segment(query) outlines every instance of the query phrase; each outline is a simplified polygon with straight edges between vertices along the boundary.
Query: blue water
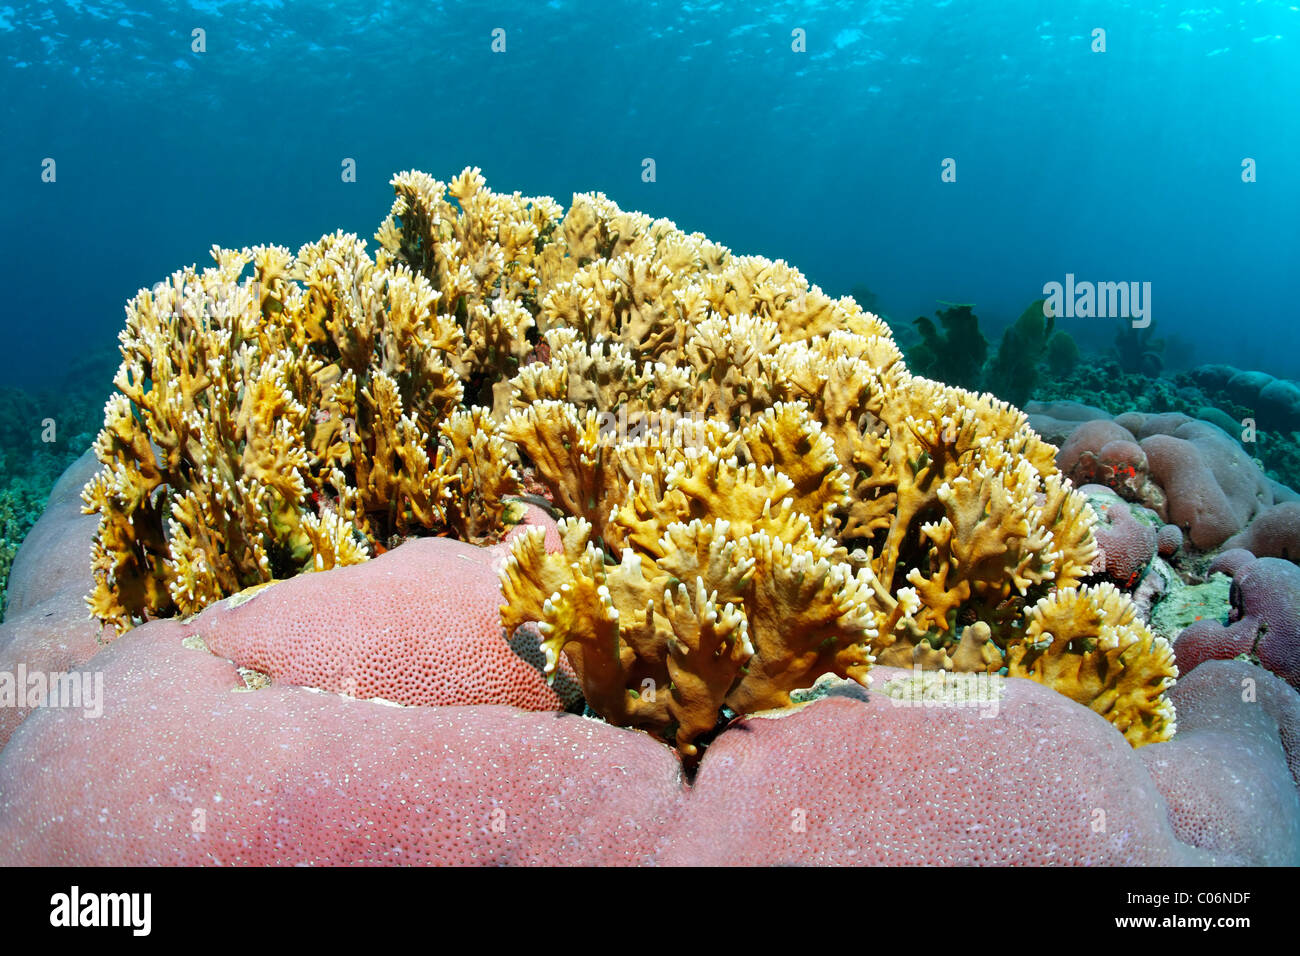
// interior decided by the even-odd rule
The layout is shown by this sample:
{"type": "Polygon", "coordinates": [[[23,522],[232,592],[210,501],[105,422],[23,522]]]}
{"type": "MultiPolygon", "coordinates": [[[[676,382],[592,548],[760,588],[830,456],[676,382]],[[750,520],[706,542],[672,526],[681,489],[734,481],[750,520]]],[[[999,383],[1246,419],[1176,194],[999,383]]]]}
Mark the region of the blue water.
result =
{"type": "MultiPolygon", "coordinates": [[[[1296,286],[1300,260],[1300,7],[1284,2],[1165,3],[905,2],[734,3],[578,2],[128,3],[0,0],[0,275],[5,293],[0,300],[0,384],[40,385],[58,379],[76,353],[111,349],[128,297],[185,263],[207,264],[210,245],[299,244],[339,227],[370,237],[389,208],[391,173],[415,166],[443,179],[478,164],[495,190],[553,195],[566,205],[573,191],[602,190],[622,206],[666,217],[743,252],[787,259],[830,293],[868,285],[897,326],[935,309],[937,300],[974,302],[987,328],[1012,319],[1053,280],[1150,281],[1157,332],[1192,342],[1196,356],[1300,378],[1296,286]],[[340,163],[355,158],[359,181],[342,182],[340,163]],[[956,159],[957,182],[941,182],[943,159],[956,159]],[[1244,158],[1257,161],[1257,182],[1241,182],[1244,158]],[[193,29],[206,30],[206,53],[190,50],[193,29]],[[56,183],[40,181],[45,158],[55,159],[56,183]],[[641,181],[645,157],[656,160],[656,182],[641,181]],[[806,53],[791,50],[794,29],[806,30],[806,53]],[[496,27],[506,30],[505,53],[490,50],[496,27]],[[1091,50],[1096,27],[1106,29],[1106,52],[1091,50]]],[[[1063,324],[1085,343],[1109,344],[1114,320],[1074,319],[1063,324]]]]}

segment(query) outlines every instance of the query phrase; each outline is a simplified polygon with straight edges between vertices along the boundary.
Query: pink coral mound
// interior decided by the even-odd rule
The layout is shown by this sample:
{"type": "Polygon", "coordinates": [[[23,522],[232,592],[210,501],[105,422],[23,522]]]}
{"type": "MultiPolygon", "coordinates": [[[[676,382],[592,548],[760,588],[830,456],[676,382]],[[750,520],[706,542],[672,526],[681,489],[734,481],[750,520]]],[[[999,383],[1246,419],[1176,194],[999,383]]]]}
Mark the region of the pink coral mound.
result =
{"type": "MultiPolygon", "coordinates": [[[[1151,414],[1130,411],[1111,420],[1089,414],[1087,420],[1058,422],[1070,426],[1051,433],[1065,437],[1057,456],[1058,467],[1078,485],[1093,483],[1109,486],[1126,499],[1152,509],[1164,521],[1179,527],[1196,550],[1210,550],[1237,536],[1229,546],[1245,546],[1253,523],[1265,522],[1248,540],[1259,545],[1258,554],[1285,556],[1300,554],[1300,503],[1281,511],[1274,505],[1296,498],[1295,493],[1270,480],[1233,437],[1215,424],[1178,413],[1151,414]]],[[[1057,422],[1050,416],[1035,416],[1032,421],[1057,422]]]]}
{"type": "Polygon", "coordinates": [[[1159,529],[1156,540],[1158,553],[1162,557],[1168,558],[1174,556],[1183,546],[1183,533],[1176,525],[1166,524],[1159,529]]]}
{"type": "Polygon", "coordinates": [[[39,710],[24,722],[0,756],[0,862],[52,865],[261,864],[611,864],[651,860],[681,797],[679,764],[673,753],[647,737],[572,715],[528,713],[508,707],[393,707],[283,685],[247,692],[229,662],[183,645],[179,625],[169,621],[150,623],[129,632],[93,660],[110,696],[101,718],[70,710],[39,710]]]}
{"type": "MultiPolygon", "coordinates": [[[[1060,449],[1057,457],[1059,468],[1068,474],[1074,474],[1081,464],[1090,462],[1089,468],[1096,464],[1102,448],[1117,442],[1133,444],[1134,436],[1122,427],[1107,419],[1098,419],[1084,422],[1076,426],[1060,449]]],[[[1075,479],[1083,483],[1084,477],[1081,472],[1075,479]]],[[[1091,472],[1089,480],[1095,480],[1095,472],[1091,472]]]]}
{"type": "Polygon", "coordinates": [[[1260,557],[1282,558],[1294,562],[1300,562],[1300,502],[1286,501],[1264,511],[1242,532],[1228,539],[1224,546],[1232,549],[1243,548],[1260,557]]]}
{"type": "MultiPolygon", "coordinates": [[[[753,716],[722,733],[709,750],[693,787],[685,788],[676,755],[644,734],[565,714],[530,714],[502,707],[399,708],[281,685],[246,692],[229,662],[182,645],[179,625],[158,621],[130,632],[94,660],[106,687],[150,689],[113,696],[97,720],[73,711],[43,710],[29,717],[0,756],[0,864],[681,863],[704,865],[801,863],[1179,863],[1200,859],[1173,837],[1162,802],[1138,756],[1103,718],[1036,683],[1008,681],[995,718],[973,708],[898,706],[882,693],[863,700],[830,698],[777,718],[753,716]]],[[[879,678],[911,675],[883,669],[879,678]]]]}
{"type": "Polygon", "coordinates": [[[1240,569],[1233,579],[1230,595],[1232,610],[1227,626],[1211,620],[1197,621],[1182,632],[1175,642],[1174,648],[1180,672],[1187,673],[1205,661],[1247,655],[1255,656],[1264,667],[1293,686],[1300,687],[1300,567],[1278,558],[1261,558],[1240,569]]]}
{"type": "Polygon", "coordinates": [[[365,698],[378,698],[405,705],[511,704],[529,710],[558,710],[564,705],[536,666],[514,652],[502,630],[498,613],[502,598],[498,576],[503,548],[481,548],[447,538],[415,539],[368,562],[350,567],[299,576],[253,592],[252,596],[236,595],[208,608],[183,626],[184,634],[200,636],[212,652],[279,681],[365,698]]]}
{"type": "Polygon", "coordinates": [[[1232,548],[1221,552],[1213,558],[1207,569],[1206,574],[1221,573],[1233,578],[1241,569],[1253,563],[1257,558],[1253,553],[1243,548],[1232,548]]]}
{"type": "Polygon", "coordinates": [[[1242,527],[1242,522],[1234,513],[1230,500],[1215,480],[1212,472],[1197,448],[1189,443],[1168,435],[1155,435],[1143,441],[1142,446],[1148,457],[1154,478],[1164,490],[1168,499],[1166,519],[1186,530],[1196,548],[1205,549],[1216,547],[1242,527]]]}
{"type": "Polygon", "coordinates": [[[1169,807],[1170,819],[1176,835],[1184,842],[1226,856],[1222,861],[1263,865],[1300,865],[1300,695],[1281,680],[1253,665],[1239,661],[1211,661],[1180,680],[1171,694],[1179,713],[1179,731],[1172,741],[1143,748],[1140,753],[1169,807]]]}
{"type": "Polygon", "coordinates": [[[1135,751],[1098,715],[1033,681],[1008,680],[995,717],[988,706],[898,706],[878,689],[890,678],[912,680],[910,672],[881,667],[873,670],[873,691],[868,701],[831,697],[797,712],[746,718],[722,735],[707,752],[694,785],[686,831],[673,845],[669,862],[708,862],[725,865],[817,864],[912,865],[1041,864],[1167,864],[1189,861],[1188,850],[1174,839],[1161,800],[1135,751]]]}
{"type": "MultiPolygon", "coordinates": [[[[81,514],[80,490],[98,466],[93,454],[87,452],[62,475],[52,491],[45,512],[30,531],[16,557],[8,583],[8,605],[0,633],[0,674],[13,678],[15,693],[19,674],[58,675],[87,662],[100,648],[101,625],[91,618],[83,597],[92,587],[88,554],[98,519],[81,514]]],[[[31,699],[25,692],[22,699],[7,700],[0,692],[0,748],[31,709],[31,699]]]]}
{"type": "Polygon", "coordinates": [[[1138,519],[1129,505],[1107,487],[1100,485],[1085,485],[1080,490],[1087,495],[1100,520],[1094,530],[1099,550],[1097,565],[1103,568],[1106,575],[1120,587],[1131,588],[1137,583],[1157,552],[1157,532],[1155,527],[1138,519]]]}
{"type": "Polygon", "coordinates": [[[1165,505],[1164,491],[1150,479],[1148,458],[1130,431],[1107,419],[1087,421],[1075,428],[1057,454],[1058,465],[1077,485],[1096,484],[1108,487],[1125,499],[1161,511],[1165,505]]]}
{"type": "Polygon", "coordinates": [[[1248,524],[1275,500],[1265,476],[1234,439],[1212,424],[1174,415],[1142,416],[1132,412],[1118,420],[1132,425],[1141,418],[1141,446],[1148,459],[1152,478],[1162,487],[1168,501],[1166,519],[1187,531],[1193,544],[1202,550],[1217,547],[1248,524]]]}

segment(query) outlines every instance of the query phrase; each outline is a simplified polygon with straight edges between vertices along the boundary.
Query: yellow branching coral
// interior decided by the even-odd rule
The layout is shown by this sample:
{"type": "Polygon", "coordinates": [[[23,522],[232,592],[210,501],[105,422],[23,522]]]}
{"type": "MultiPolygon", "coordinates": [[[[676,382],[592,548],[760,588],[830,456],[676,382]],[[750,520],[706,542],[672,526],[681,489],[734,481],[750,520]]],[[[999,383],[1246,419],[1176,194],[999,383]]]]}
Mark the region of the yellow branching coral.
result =
{"type": "Polygon", "coordinates": [[[336,232],[291,254],[285,248],[213,249],[216,268],[183,270],[129,303],[127,325],[119,337],[123,359],[95,448],[102,468],[82,494],[87,511],[101,515],[92,555],[95,587],[88,600],[94,614],[122,631],[143,617],[192,613],[233,592],[280,577],[359,562],[393,535],[447,529],[476,541],[500,532],[503,498],[517,487],[510,456],[484,413],[463,412],[464,384],[456,369],[471,345],[491,350],[492,342],[465,317],[442,311],[443,295],[425,275],[398,261],[376,266],[358,238],[336,232]]]}
{"type": "Polygon", "coordinates": [[[591,539],[591,526],[581,519],[561,522],[564,551],[547,555],[539,530],[517,539],[504,585],[503,619],[508,629],[530,620],[539,620],[550,673],[554,673],[559,654],[565,652],[579,675],[588,703],[612,722],[648,729],[675,743],[687,757],[696,754],[695,738],[715,728],[725,709],[739,714],[791,704],[790,692],[808,686],[827,672],[866,683],[871,660],[867,645],[875,635],[876,614],[869,570],[852,571],[845,562],[832,560],[834,544],[807,534],[792,545],[760,529],[746,535],[725,520],[668,524],[658,560],[626,548],[619,564],[606,564],[602,550],[591,539]]]}
{"type": "Polygon", "coordinates": [[[1108,717],[1135,745],[1173,733],[1168,649],[1150,637],[1123,594],[1085,586],[1096,551],[1089,505],[1056,470],[1053,450],[1009,404],[910,374],[886,324],[850,299],[829,297],[786,263],[743,255],[593,194],[576,195],[566,213],[550,198],[492,193],[476,168],[445,184],[413,170],[394,176],[395,203],[379,228],[373,261],[358,238],[337,232],[301,249],[214,250],[216,269],[183,271],[130,303],[117,388],[95,448],[104,467],[84,491],[88,509],[101,515],[95,550],[94,613],[122,628],[147,615],[190,612],[225,594],[275,577],[356,562],[395,535],[448,532],[476,542],[496,538],[517,488],[543,489],[565,520],[562,552],[547,555],[538,532],[517,539],[503,575],[505,625],[539,621],[553,671],[563,653],[580,676],[589,705],[610,721],[653,731],[691,754],[727,716],[783,704],[826,672],[864,681],[869,663],[1008,673],[1044,682],[1108,717]]]}
{"type": "MultiPolygon", "coordinates": [[[[642,568],[670,561],[676,547],[668,528],[721,520],[737,543],[763,533],[790,546],[794,564],[810,536],[827,541],[825,561],[865,574],[857,611],[874,621],[863,652],[897,665],[1004,671],[1030,625],[1030,612],[1045,596],[1081,585],[1095,555],[1092,511],[1055,469],[1053,449],[1034,434],[1022,412],[998,400],[912,376],[884,323],[849,300],[827,297],[786,264],[736,255],[657,220],[622,212],[602,196],[578,196],[539,257],[538,327],[550,350],[515,376],[506,433],[563,510],[589,523],[591,545],[611,567],[633,554],[642,568]],[[626,431],[658,407],[710,428],[688,449],[626,431]],[[602,429],[617,411],[625,427],[602,429]]],[[[678,657],[671,679],[693,688],[688,695],[729,710],[739,703],[721,665],[743,646],[738,625],[700,638],[712,643],[720,667],[691,672],[693,655],[678,657]]],[[[677,618],[705,602],[722,618],[728,607],[746,615],[745,639],[759,652],[750,599],[698,590],[689,576],[671,596],[677,618]]],[[[605,634],[622,634],[617,622],[645,612],[645,604],[627,605],[612,586],[603,597],[605,634]]],[[[534,604],[507,608],[512,620],[544,620],[543,604],[556,596],[537,584],[534,604]]],[[[655,719],[682,744],[681,725],[661,713],[655,719]]],[[[521,580],[530,571],[516,561],[506,575],[521,580]]],[[[763,581],[794,580],[772,566],[763,581]]],[[[1156,720],[1155,739],[1173,726],[1156,720]]],[[[1151,708],[1167,706],[1161,690],[1151,708]]]]}
{"type": "Polygon", "coordinates": [[[1029,623],[1023,639],[1007,651],[1008,675],[1028,678],[1043,683],[1088,706],[1111,721],[1135,746],[1169,738],[1175,730],[1175,710],[1163,693],[1173,685],[1178,673],[1171,644],[1153,634],[1137,616],[1133,605],[1109,582],[1094,587],[1066,588],[1043,598],[1028,612],[1029,623]]]}
{"type": "Polygon", "coordinates": [[[534,403],[510,415],[502,425],[502,434],[525,452],[542,474],[553,477],[548,485],[558,506],[568,515],[579,516],[602,527],[613,496],[620,483],[612,442],[602,438],[598,413],[594,409],[581,414],[571,403],[548,400],[534,403]]]}
{"type": "Polygon", "coordinates": [[[488,190],[478,168],[467,169],[448,186],[416,170],[400,173],[391,181],[398,196],[376,235],[381,248],[376,261],[382,270],[399,261],[425,277],[438,294],[442,311],[456,320],[466,333],[464,347],[450,356],[450,363],[471,391],[471,400],[490,402],[498,419],[504,413],[510,392],[502,383],[521,366],[532,347],[528,334],[535,324],[536,298],[540,286],[539,250],[556,227],[561,207],[548,197],[501,196],[488,190]]]}
{"type": "Polygon", "coordinates": [[[444,507],[444,521],[461,539],[475,543],[484,543],[498,533],[505,523],[506,497],[519,492],[518,475],[511,461],[513,452],[501,436],[487,409],[479,407],[453,413],[442,425],[440,431],[444,441],[450,444],[452,450],[445,460],[445,469],[458,483],[444,507]]]}
{"type": "Polygon", "coordinates": [[[777,403],[753,418],[741,433],[748,458],[760,467],[771,468],[787,477],[792,486],[792,502],[795,509],[811,519],[813,528],[821,533],[835,512],[848,502],[849,477],[837,457],[833,441],[802,404],[777,403]]]}

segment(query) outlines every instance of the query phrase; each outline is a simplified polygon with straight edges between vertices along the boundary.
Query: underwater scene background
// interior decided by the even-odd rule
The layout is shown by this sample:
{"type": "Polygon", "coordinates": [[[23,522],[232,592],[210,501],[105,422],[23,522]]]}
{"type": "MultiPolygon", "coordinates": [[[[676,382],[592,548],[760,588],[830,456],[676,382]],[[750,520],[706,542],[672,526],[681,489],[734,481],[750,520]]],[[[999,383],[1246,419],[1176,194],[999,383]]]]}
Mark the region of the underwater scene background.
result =
{"type": "MultiPolygon", "coordinates": [[[[544,220],[522,292],[503,271],[481,297],[494,322],[514,294],[522,310],[562,314],[531,293],[572,279],[540,252],[554,234],[578,261],[577,235],[507,199],[593,193],[732,250],[788,263],[835,303],[807,321],[770,307],[786,352],[761,369],[787,379],[774,403],[809,388],[793,369],[830,369],[836,345],[794,356],[802,336],[860,335],[883,399],[865,432],[840,435],[819,408],[848,490],[799,491],[816,533],[838,526],[841,566],[881,577],[876,599],[850,575],[834,585],[898,630],[908,620],[910,643],[871,648],[879,663],[1000,672],[1020,653],[997,632],[1095,616],[1069,653],[1092,654],[1108,640],[1145,649],[1109,719],[1138,747],[1173,737],[1174,638],[1203,622],[1274,621],[1250,639],[1198,632],[1178,666],[1226,655],[1300,684],[1300,325],[1293,321],[1300,262],[1300,9],[1292,3],[948,2],[231,2],[0,2],[0,183],[0,328],[0,589],[58,479],[105,427],[126,303],[182,268],[214,266],[210,250],[275,244],[294,251],[340,229],[364,239],[382,272],[396,261],[446,281],[408,213],[424,204],[475,219],[473,167],[485,178],[494,215],[544,220]],[[951,462],[989,455],[982,474],[1044,522],[1038,540],[1008,516],[994,538],[1038,541],[1040,551],[954,599],[938,582],[940,498],[895,515],[880,503],[871,430],[925,450],[903,460],[915,476],[942,461],[947,432],[927,434],[922,396],[950,418],[994,431],[951,462]],[[1256,570],[1256,593],[1295,594],[1279,611],[1229,603],[1227,575],[1250,566],[1238,553],[1288,566],[1256,570]],[[1098,515],[1095,552],[1070,495],[1058,499],[1057,467],[1098,515]],[[406,169],[458,184],[454,207],[417,179],[393,180],[406,169]],[[970,392],[908,390],[896,376],[913,373],[970,392]],[[1047,452],[984,392],[1026,411],[1047,452]],[[1087,608],[1066,606],[1066,586],[1092,587],[1087,608]],[[907,374],[874,324],[856,306],[885,322],[907,374]],[[378,244],[375,231],[398,186],[399,201],[378,244]],[[1042,485],[1014,487],[1030,461],[1042,485]],[[894,541],[906,513],[918,540],[894,541]],[[1259,645],[1269,626],[1285,652],[1259,645]]],[[[123,475],[151,482],[150,467],[100,448],[106,476],[87,486],[86,504],[105,517],[96,537],[94,616],[123,632],[153,617],[188,617],[229,594],[298,573],[378,559],[426,533],[494,547],[509,509],[479,487],[490,517],[422,509],[405,490],[380,508],[331,418],[345,404],[332,380],[303,426],[314,473],[260,516],[284,540],[214,584],[203,567],[174,572],[186,528],[220,523],[169,499],[137,547],[159,561],[136,578],[105,570],[125,537],[108,514],[130,498],[123,475]],[[346,460],[347,488],[317,464],[346,460]]],[[[479,348],[469,293],[448,315],[463,326],[471,359],[448,359],[466,392],[498,419],[455,418],[436,383],[415,389],[445,417],[442,447],[534,464],[496,481],[592,521],[607,553],[639,540],[546,471],[546,423],[512,418],[506,379],[574,344],[531,329],[504,365],[501,341],[479,348]]],[[[689,716],[609,714],[592,685],[536,708],[588,706],[614,723],[652,729],[692,760],[722,724],[803,687],[794,676],[707,701],[689,716]]],[[[516,547],[506,588],[519,624],[539,621],[555,570],[537,538],[535,554],[516,547]]],[[[151,419],[149,387],[108,411],[108,429],[137,452],[166,437],[130,429],[151,419]]],[[[757,365],[719,385],[709,413],[756,430],[763,408],[742,382],[757,365]]],[[[788,410],[767,416],[770,449],[746,431],[752,464],[781,463],[779,433],[814,427],[788,410]]],[[[726,336],[696,319],[626,345],[640,359],[666,335],[726,336]]],[[[1297,832],[1258,840],[1300,858],[1300,802],[1287,790],[1282,815],[1295,812],[1297,832]]],[[[316,348],[315,317],[282,334],[284,348],[316,348]]],[[[1040,666],[1034,677],[1102,713],[1097,688],[1066,690],[1040,666]]],[[[349,259],[341,244],[304,254],[293,268],[349,259]]],[[[259,306],[270,327],[298,307],[270,294],[259,306]]],[[[359,442],[377,457],[385,444],[378,411],[359,442]]],[[[551,400],[536,374],[512,407],[551,400]]],[[[1209,846],[1177,830],[1180,842],[1261,863],[1240,847],[1209,846]]],[[[695,248],[692,270],[718,273],[712,245],[695,248]]],[[[638,235],[667,263],[663,236],[642,223],[638,235]]],[[[866,661],[846,658],[827,670],[859,678],[866,661]]],[[[134,497],[153,505],[175,481],[134,497]]],[[[190,461],[172,474],[203,484],[190,461]]],[[[272,289],[279,266],[256,263],[272,289]]],[[[616,712],[635,682],[612,692],[616,712]]],[[[617,221],[597,203],[592,222],[617,221]]]]}
{"type": "MultiPolygon", "coordinates": [[[[1152,282],[1155,323],[1185,364],[1221,360],[1291,377],[1300,375],[1300,328],[1287,320],[1300,246],[1299,124],[1300,62],[1294,4],[1248,2],[1197,8],[1173,3],[655,3],[89,3],[56,1],[0,5],[0,60],[4,73],[3,133],[5,328],[23,328],[0,359],[4,380],[29,387],[56,381],[79,352],[111,348],[125,300],[180,265],[204,260],[211,244],[301,243],[337,227],[367,235],[396,170],[482,168],[489,181],[534,196],[592,190],[748,253],[789,260],[830,293],[869,287],[879,310],[902,326],[944,301],[974,303],[988,328],[1007,324],[1054,279],[1152,282]],[[57,184],[41,181],[44,158],[57,160],[57,184]],[[940,161],[957,160],[957,182],[942,181],[940,161]],[[356,183],[340,179],[343,158],[356,159],[356,183]],[[505,52],[492,52],[493,28],[507,28],[505,52]],[[205,53],[191,51],[193,29],[207,30],[205,53]],[[806,30],[806,53],[792,52],[792,30],[806,30]],[[1258,162],[1255,182],[1242,183],[1243,159],[1258,162]],[[655,182],[642,181],[645,157],[656,160],[655,182]],[[1105,53],[1092,51],[1096,28],[1106,29],[1105,53]]],[[[1114,329],[1079,319],[1063,326],[1086,344],[1108,345],[1114,329]]]]}
{"type": "MultiPolygon", "coordinates": [[[[791,261],[829,293],[863,292],[900,335],[943,302],[974,303],[982,325],[996,334],[1053,280],[1151,282],[1153,319],[1170,371],[1212,361],[1300,377],[1300,326],[1289,321],[1300,254],[1300,126],[1293,118],[1300,91],[1297,9],[1286,2],[1191,7],[1175,3],[659,3],[653,2],[443,3],[86,3],[58,0],[0,5],[0,63],[7,95],[0,106],[4,301],[0,321],[11,333],[0,361],[0,381],[10,388],[78,390],[116,361],[114,340],[125,300],[181,265],[205,261],[210,245],[298,244],[338,227],[365,235],[397,169],[455,170],[474,164],[501,187],[561,198],[590,189],[743,251],[791,261]],[[508,24],[504,53],[492,51],[492,29],[508,24]],[[343,157],[356,159],[356,182],[340,179],[343,157]],[[956,183],[941,180],[943,159],[956,159],[956,183]],[[1241,182],[1245,158],[1261,167],[1254,182],[1241,182]],[[205,52],[192,51],[194,28],[208,31],[205,52]],[[806,53],[793,52],[793,30],[806,30],[806,53]],[[55,159],[57,182],[42,181],[44,159],[55,159]],[[1092,50],[1096,28],[1108,30],[1104,54],[1092,50]],[[655,182],[642,181],[644,158],[655,160],[655,182]]],[[[1114,322],[1066,318],[1058,324],[1087,350],[1109,349],[1114,322]]]]}

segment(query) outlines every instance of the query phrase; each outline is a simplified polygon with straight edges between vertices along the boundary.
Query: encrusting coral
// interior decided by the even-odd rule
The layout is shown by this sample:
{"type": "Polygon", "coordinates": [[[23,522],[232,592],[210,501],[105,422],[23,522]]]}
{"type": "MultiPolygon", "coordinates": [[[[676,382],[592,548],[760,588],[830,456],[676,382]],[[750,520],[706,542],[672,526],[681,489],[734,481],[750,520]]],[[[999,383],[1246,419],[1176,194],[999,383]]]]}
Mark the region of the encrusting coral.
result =
{"type": "Polygon", "coordinates": [[[591,708],[612,723],[647,729],[691,756],[724,719],[791,704],[791,695],[827,673],[865,683],[871,663],[1014,674],[1044,683],[1103,714],[1136,746],[1173,735],[1173,711],[1164,693],[1176,675],[1167,646],[1144,629],[1123,594],[1082,584],[1096,555],[1091,508],[1054,467],[1054,453],[1013,406],[910,374],[887,326],[848,298],[830,299],[786,263],[745,256],[594,195],[578,195],[565,215],[553,200],[491,193],[475,169],[446,185],[414,171],[393,178],[397,196],[372,261],[357,238],[336,233],[291,255],[285,249],[215,250],[217,269],[184,272],[130,303],[117,389],[95,450],[104,467],[85,492],[88,509],[100,512],[93,611],[123,629],[142,617],[193,612],[225,595],[279,577],[361,561],[392,535],[447,533],[475,542],[498,538],[520,487],[542,488],[562,519],[562,550],[549,554],[538,530],[517,537],[503,575],[505,628],[538,621],[551,673],[567,655],[591,708]]]}

